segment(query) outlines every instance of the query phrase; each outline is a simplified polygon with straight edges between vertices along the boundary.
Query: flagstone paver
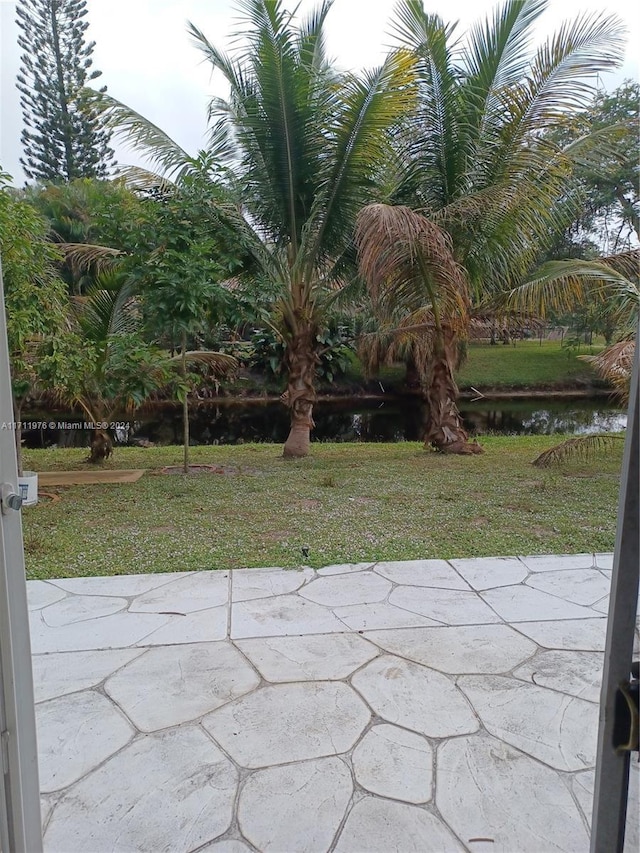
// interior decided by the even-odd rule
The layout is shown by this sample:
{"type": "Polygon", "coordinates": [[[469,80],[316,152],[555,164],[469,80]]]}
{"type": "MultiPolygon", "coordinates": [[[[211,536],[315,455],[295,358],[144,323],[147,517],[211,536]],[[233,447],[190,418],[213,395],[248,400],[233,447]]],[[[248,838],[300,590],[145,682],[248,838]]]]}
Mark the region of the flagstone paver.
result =
{"type": "Polygon", "coordinates": [[[40,610],[41,618],[46,625],[55,628],[87,621],[119,612],[127,608],[128,603],[125,598],[77,595],[79,596],[67,597],[40,610]]]}
{"type": "Polygon", "coordinates": [[[521,633],[530,638],[540,646],[549,649],[556,649],[592,651],[604,651],[606,638],[606,618],[602,615],[598,618],[588,618],[569,621],[511,622],[512,626],[521,633]]]}
{"type": "Polygon", "coordinates": [[[373,568],[375,564],[373,563],[349,563],[347,564],[334,564],[326,566],[317,570],[317,574],[320,576],[343,574],[361,571],[373,568]]]}
{"type": "Polygon", "coordinates": [[[559,770],[574,771],[585,769],[595,764],[595,756],[598,707],[594,704],[541,687],[501,676],[463,676],[458,681],[459,686],[469,699],[488,731],[509,744],[559,770]],[[585,736],[585,728],[590,732],[590,736],[585,736]]]}
{"type": "Polygon", "coordinates": [[[596,564],[595,555],[588,553],[583,554],[569,555],[548,555],[520,556],[521,560],[531,572],[539,572],[590,568],[596,564]]]}
{"type": "Polygon", "coordinates": [[[505,853],[581,853],[589,849],[589,841],[581,816],[563,780],[557,772],[499,740],[482,732],[470,737],[452,739],[439,747],[437,758],[436,804],[443,818],[471,850],[490,850],[505,853]],[[485,845],[469,843],[475,838],[491,839],[485,845]]]}
{"type": "Polygon", "coordinates": [[[336,607],[332,611],[339,619],[343,630],[346,628],[357,631],[362,631],[386,628],[395,628],[419,626],[437,626],[443,624],[432,619],[427,618],[400,607],[396,607],[388,602],[380,602],[376,603],[336,607]]]}
{"type": "Polygon", "coordinates": [[[232,645],[224,641],[217,643],[205,643],[152,648],[122,668],[105,682],[105,692],[118,704],[141,731],[150,732],[194,720],[238,697],[250,692],[260,681],[255,671],[232,645]]]}
{"type": "Polygon", "coordinates": [[[583,619],[588,618],[593,615],[588,609],[544,592],[539,591],[528,586],[518,585],[489,590],[481,593],[483,599],[504,619],[509,622],[520,621],[583,619]]]}
{"type": "Polygon", "coordinates": [[[237,602],[263,598],[294,592],[306,583],[314,578],[314,572],[310,569],[285,571],[274,568],[263,568],[261,569],[241,569],[233,572],[232,601],[237,602]]]}
{"type": "Polygon", "coordinates": [[[374,660],[353,676],[352,683],[378,715],[385,720],[431,737],[446,737],[477,731],[479,722],[463,696],[448,677],[418,664],[390,655],[385,655],[374,660]]]}
{"type": "MultiPolygon", "coordinates": [[[[491,851],[506,853],[568,853],[587,850],[611,554],[586,554],[334,564],[317,570],[246,569],[28,582],[40,755],[45,853],[166,851],[172,853],[329,853],[491,851]]],[[[634,766],[627,848],[637,849],[637,827],[632,826],[639,776],[634,766]]]]}
{"type": "Polygon", "coordinates": [[[185,614],[207,609],[217,605],[224,605],[228,599],[228,574],[224,572],[203,571],[179,578],[167,584],[149,591],[135,598],[129,609],[133,613],[143,613],[176,612],[185,614]]]}
{"type": "Polygon", "coordinates": [[[531,656],[538,649],[535,644],[506,625],[474,625],[468,626],[425,628],[412,628],[366,632],[365,637],[387,651],[445,673],[457,674],[468,673],[499,673],[508,671],[531,656]]]}
{"type": "Polygon", "coordinates": [[[356,778],[360,785],[375,794],[415,804],[428,802],[432,795],[432,772],[433,754],[430,744],[424,737],[393,725],[383,724],[372,727],[354,750],[352,761],[356,778]]]}
{"type": "Polygon", "coordinates": [[[344,816],[353,791],[352,777],[349,768],[339,758],[329,757],[261,770],[252,774],[242,789],[238,806],[238,824],[245,837],[260,851],[309,853],[328,850],[344,816]]]}
{"type": "Polygon", "coordinates": [[[232,609],[231,637],[237,639],[254,637],[311,634],[341,632],[345,626],[329,609],[292,594],[235,603],[232,609]]]}
{"type": "Polygon", "coordinates": [[[389,598],[390,603],[397,606],[448,625],[482,624],[500,622],[500,617],[489,608],[476,593],[444,589],[419,588],[406,586],[400,586],[393,591],[389,598]]]}
{"type": "Polygon", "coordinates": [[[225,639],[227,635],[228,609],[226,604],[209,609],[201,610],[187,614],[167,615],[165,623],[160,627],[145,635],[137,644],[142,647],[216,641],[225,639]]]}
{"type": "Polygon", "coordinates": [[[610,579],[606,578],[598,569],[591,570],[569,570],[539,573],[530,577],[527,581],[527,585],[539,590],[552,594],[576,604],[588,606],[596,603],[609,593],[610,585],[610,579]]]}
{"type": "Polygon", "coordinates": [[[29,610],[32,611],[45,607],[65,597],[67,593],[56,586],[45,581],[35,580],[29,582],[28,591],[28,602],[29,610]]]}
{"type": "Polygon", "coordinates": [[[238,640],[235,644],[251,661],[265,679],[271,682],[284,682],[318,680],[338,680],[347,678],[354,671],[379,654],[379,649],[359,636],[347,633],[296,637],[275,637],[258,639],[238,640]]]}
{"type": "Polygon", "coordinates": [[[604,654],[597,652],[563,651],[540,651],[537,655],[513,672],[514,677],[540,686],[547,687],[594,702],[599,702],[604,654]]]}
{"type": "Polygon", "coordinates": [[[427,560],[380,562],[375,567],[375,571],[379,574],[397,584],[463,590],[469,591],[469,586],[452,567],[449,563],[443,560],[427,560]]]}
{"type": "Polygon", "coordinates": [[[474,590],[481,590],[521,583],[527,576],[528,570],[524,563],[516,558],[472,558],[452,560],[451,564],[474,590]]]}
{"type": "Polygon", "coordinates": [[[388,853],[392,851],[402,851],[402,853],[425,853],[425,849],[443,853],[454,853],[465,850],[446,825],[433,814],[421,808],[388,800],[368,797],[361,800],[353,807],[335,848],[335,853],[388,853]],[[429,846],[425,847],[426,838],[429,846]]]}
{"type": "Polygon", "coordinates": [[[223,834],[231,824],[238,780],[237,770],[200,728],[193,726],[185,726],[137,739],[86,777],[68,789],[55,807],[45,834],[45,850],[63,853],[102,853],[145,851],[172,853],[191,851],[223,834]]]}
{"type": "Polygon", "coordinates": [[[223,748],[243,767],[257,768],[343,753],[352,747],[370,720],[370,714],[364,703],[350,687],[340,682],[306,682],[295,684],[270,685],[232,702],[203,718],[202,725],[223,748]]]}
{"type": "Polygon", "coordinates": [[[329,607],[368,604],[383,601],[388,595],[392,588],[391,583],[373,572],[361,572],[349,574],[324,577],[320,578],[312,582],[300,591],[300,595],[309,600],[329,607]]]}
{"type": "Polygon", "coordinates": [[[32,653],[36,654],[53,652],[78,651],[95,649],[126,648],[133,645],[167,623],[170,617],[158,614],[134,614],[123,612],[87,620],[59,627],[51,627],[45,623],[42,617],[43,611],[36,611],[31,614],[30,625],[32,653]]]}
{"type": "Polygon", "coordinates": [[[104,696],[89,690],[76,695],[64,696],[36,705],[36,719],[38,735],[41,791],[50,792],[64,788],[76,781],[126,744],[134,736],[134,730],[124,715],[104,696]]]}
{"type": "Polygon", "coordinates": [[[96,686],[111,674],[143,653],[143,649],[111,649],[34,655],[33,660],[34,693],[36,703],[96,686]]]}
{"type": "Polygon", "coordinates": [[[183,579],[193,574],[192,572],[174,572],[166,573],[135,575],[121,575],[78,578],[62,578],[51,582],[65,591],[79,595],[103,595],[119,597],[131,597],[140,595],[149,591],[169,584],[176,580],[183,579]]]}

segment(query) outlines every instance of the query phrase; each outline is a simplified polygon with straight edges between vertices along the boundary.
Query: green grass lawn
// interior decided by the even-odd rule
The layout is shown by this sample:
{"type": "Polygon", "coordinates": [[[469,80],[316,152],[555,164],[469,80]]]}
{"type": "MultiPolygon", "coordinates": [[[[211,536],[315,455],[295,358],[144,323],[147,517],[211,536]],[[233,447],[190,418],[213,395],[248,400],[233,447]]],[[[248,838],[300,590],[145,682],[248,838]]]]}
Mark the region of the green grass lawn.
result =
{"type": "MultiPolygon", "coordinates": [[[[117,448],[108,468],[152,468],[135,484],[46,488],[61,497],[56,503],[46,498],[22,513],[28,578],[267,566],[297,567],[302,563],[301,546],[309,545],[312,566],[341,562],[612,550],[614,541],[621,452],[599,455],[589,462],[575,461],[555,470],[538,470],[529,464],[538,453],[559,440],[553,437],[490,437],[483,439],[484,456],[450,457],[423,450],[417,443],[381,444],[315,444],[310,458],[284,462],[279,446],[265,444],[192,448],[192,461],[227,466],[220,474],[164,475],[156,472],[163,465],[180,464],[181,448],[117,448]]],[[[87,450],[25,451],[25,466],[39,471],[83,468],[87,450]]]]}
{"type": "MultiPolygon", "coordinates": [[[[593,355],[602,350],[602,345],[581,346],[579,353],[562,348],[560,341],[545,341],[532,340],[517,342],[516,346],[499,344],[492,347],[489,343],[470,343],[467,360],[457,375],[458,386],[463,390],[472,386],[480,390],[492,388],[546,390],[573,388],[588,385],[605,387],[592,368],[576,355],[593,355]]],[[[404,383],[405,370],[403,364],[382,368],[378,378],[386,388],[399,387],[404,383]]],[[[361,365],[354,355],[352,364],[347,373],[346,380],[354,383],[363,382],[361,365]]]]}
{"type": "MultiPolygon", "coordinates": [[[[516,346],[492,345],[485,343],[470,344],[468,359],[459,372],[457,379],[460,388],[474,387],[480,389],[492,387],[525,388],[530,387],[543,388],[571,386],[598,381],[594,370],[572,352],[562,348],[559,341],[530,341],[517,341],[516,346]]],[[[595,354],[601,350],[602,346],[581,346],[580,355],[595,354]]]]}

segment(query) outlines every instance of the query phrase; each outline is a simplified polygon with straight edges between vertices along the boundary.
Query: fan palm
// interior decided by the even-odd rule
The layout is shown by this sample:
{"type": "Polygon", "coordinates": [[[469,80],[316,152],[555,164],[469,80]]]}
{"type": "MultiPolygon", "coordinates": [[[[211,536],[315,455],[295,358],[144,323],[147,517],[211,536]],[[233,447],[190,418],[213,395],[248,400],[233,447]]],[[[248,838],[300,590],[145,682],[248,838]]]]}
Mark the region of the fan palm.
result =
{"type": "Polygon", "coordinates": [[[559,230],[577,202],[570,176],[577,158],[584,158],[603,135],[583,138],[562,149],[548,141],[542,132],[567,111],[585,107],[592,93],[591,79],[619,62],[623,28],[615,18],[588,15],[566,24],[531,55],[529,47],[535,23],[548,4],[545,0],[508,0],[485,21],[472,26],[464,41],[455,39],[455,27],[424,11],[421,0],[401,0],[394,29],[398,42],[417,58],[418,110],[408,115],[396,137],[395,157],[386,172],[387,204],[371,207],[361,214],[359,232],[362,269],[371,288],[385,290],[383,321],[392,326],[399,315],[413,313],[420,304],[434,315],[433,326],[422,333],[433,335],[433,364],[421,364],[425,397],[432,403],[426,440],[440,450],[466,452],[466,435],[457,413],[451,354],[468,325],[469,306],[487,294],[517,285],[534,265],[549,238],[559,230]],[[449,248],[451,260],[438,280],[429,256],[430,245],[449,248]],[[401,279],[398,270],[385,283],[377,275],[385,271],[384,259],[376,265],[375,255],[391,251],[406,276],[401,279]],[[406,238],[391,248],[389,226],[394,210],[407,227],[406,238]],[[451,340],[444,347],[445,329],[451,340]]]}
{"type": "MultiPolygon", "coordinates": [[[[207,159],[211,180],[224,180],[231,194],[238,198],[242,216],[230,204],[228,210],[253,257],[255,277],[277,284],[272,322],[284,344],[288,383],[282,398],[291,411],[291,430],[284,448],[284,457],[300,457],[308,454],[315,398],[315,374],[328,295],[341,286],[352,259],[352,235],[357,212],[374,197],[374,177],[388,146],[387,130],[413,106],[413,59],[404,49],[391,54],[379,69],[359,76],[334,71],[324,53],[324,25],[333,0],[325,0],[298,26],[280,0],[241,0],[238,5],[243,21],[237,35],[244,45],[233,57],[219,51],[192,23],[189,28],[193,41],[215,70],[222,72],[231,91],[228,100],[215,99],[210,106],[212,158],[207,159]]],[[[135,145],[151,152],[162,173],[176,179],[194,166],[194,161],[158,129],[122,105],[107,100],[113,125],[122,127],[135,145]]]]}

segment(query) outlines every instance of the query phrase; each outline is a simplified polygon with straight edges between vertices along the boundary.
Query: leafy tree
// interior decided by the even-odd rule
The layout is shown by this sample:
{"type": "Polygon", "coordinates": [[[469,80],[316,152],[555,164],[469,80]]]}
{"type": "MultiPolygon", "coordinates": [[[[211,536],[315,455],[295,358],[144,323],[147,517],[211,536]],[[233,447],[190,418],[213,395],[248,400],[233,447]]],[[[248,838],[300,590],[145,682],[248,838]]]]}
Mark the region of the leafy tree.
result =
{"type": "Polygon", "coordinates": [[[189,471],[189,365],[205,366],[215,377],[231,373],[237,365],[235,358],[218,352],[196,348],[190,351],[187,346],[219,322],[231,294],[220,283],[232,274],[240,264],[238,241],[220,221],[211,200],[211,187],[194,175],[185,177],[177,188],[167,189],[161,200],[147,200],[148,219],[146,233],[153,243],[130,257],[127,265],[132,282],[138,281],[142,300],[141,306],[148,334],[172,349],[180,348],[178,360],[182,381],[179,392],[183,408],[184,473],[189,471]]]}
{"type": "Polygon", "coordinates": [[[20,0],[17,7],[17,23],[21,31],[17,42],[24,52],[21,57],[21,71],[17,79],[24,122],[21,138],[25,156],[20,160],[28,178],[47,181],[70,181],[78,177],[105,177],[113,159],[113,151],[109,148],[110,133],[85,88],[87,82],[96,79],[102,72],[95,70],[91,71],[94,42],[86,42],[86,0],[20,0]]]}
{"type": "Polygon", "coordinates": [[[72,299],[68,305],[67,329],[64,334],[47,339],[40,365],[40,371],[48,386],[48,393],[66,404],[79,408],[94,426],[89,462],[99,463],[111,455],[113,448],[107,425],[116,418],[130,415],[155,392],[170,385],[175,379],[175,372],[167,353],[146,341],[142,331],[140,307],[122,273],[103,274],[89,295],[72,299]]]}
{"type": "Polygon", "coordinates": [[[109,266],[118,255],[135,253],[139,248],[143,230],[146,226],[144,201],[124,185],[124,180],[111,181],[82,178],[63,184],[53,184],[25,188],[25,196],[48,220],[50,228],[50,239],[59,246],[64,254],[61,275],[68,285],[70,295],[81,295],[92,286],[97,274],[109,266]]]}
{"type": "MultiPolygon", "coordinates": [[[[327,60],[324,49],[324,25],[332,0],[325,0],[298,26],[280,0],[240,0],[242,48],[232,58],[217,50],[195,26],[189,25],[195,43],[212,65],[223,74],[232,91],[228,100],[213,100],[210,111],[213,122],[209,160],[218,161],[217,177],[238,200],[226,211],[253,254],[253,276],[271,282],[277,292],[270,321],[284,344],[288,383],[283,398],[291,413],[291,430],[284,448],[285,457],[302,457],[308,453],[315,393],[315,374],[330,293],[344,283],[347,271],[353,264],[352,235],[358,209],[375,198],[375,174],[388,149],[388,131],[413,104],[413,61],[404,50],[391,54],[379,69],[359,76],[338,73],[327,60]]],[[[194,161],[160,130],[127,107],[110,100],[112,121],[138,147],[151,153],[155,163],[170,178],[194,167],[194,161]]]]}
{"type": "Polygon", "coordinates": [[[18,470],[22,474],[21,439],[20,425],[22,406],[26,397],[40,382],[39,360],[42,348],[47,339],[60,334],[64,325],[65,285],[57,276],[56,265],[60,258],[58,251],[47,239],[47,224],[29,204],[7,187],[9,176],[0,171],[0,257],[2,266],[9,352],[11,367],[14,418],[18,426],[15,432],[18,470]]]}
{"type": "Polygon", "coordinates": [[[551,238],[566,225],[570,203],[577,195],[572,179],[576,161],[592,152],[600,140],[597,132],[560,148],[543,133],[569,111],[584,109],[592,98],[591,78],[619,62],[623,28],[616,18],[584,16],[565,24],[532,54],[529,49],[534,24],[548,5],[546,0],[509,0],[458,40],[454,26],[425,11],[421,0],[404,0],[398,5],[395,33],[400,44],[413,52],[418,66],[418,106],[396,135],[395,158],[386,168],[387,203],[367,208],[360,216],[358,234],[362,269],[385,325],[428,336],[418,366],[430,412],[425,441],[441,451],[466,453],[470,450],[456,405],[457,391],[453,372],[457,343],[467,330],[471,306],[487,295],[520,283],[535,265],[551,238]]]}
{"type": "Polygon", "coordinates": [[[596,254],[613,254],[629,249],[640,240],[640,194],[638,188],[638,176],[640,157],[640,138],[638,134],[638,123],[640,116],[640,83],[628,80],[611,93],[599,89],[585,111],[567,115],[547,132],[547,137],[558,145],[567,146],[586,134],[610,131],[607,144],[596,150],[590,158],[577,164],[575,173],[581,193],[580,212],[564,235],[564,239],[551,257],[561,257],[559,249],[565,248],[572,256],[590,257],[596,254]],[[591,246],[597,251],[588,253],[591,246]]]}

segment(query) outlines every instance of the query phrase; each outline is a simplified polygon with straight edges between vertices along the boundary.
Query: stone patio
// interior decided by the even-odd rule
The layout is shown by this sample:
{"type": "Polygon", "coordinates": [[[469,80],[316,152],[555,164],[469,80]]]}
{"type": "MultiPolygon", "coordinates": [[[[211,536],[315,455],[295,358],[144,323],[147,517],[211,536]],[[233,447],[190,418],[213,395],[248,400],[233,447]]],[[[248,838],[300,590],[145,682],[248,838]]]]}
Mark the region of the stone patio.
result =
{"type": "MultiPolygon", "coordinates": [[[[403,853],[588,851],[601,674],[612,555],[572,555],[350,564],[298,570],[264,569],[32,581],[28,583],[46,853],[253,851],[280,853],[403,853]]],[[[634,763],[627,848],[638,850],[638,763],[634,763]]]]}

